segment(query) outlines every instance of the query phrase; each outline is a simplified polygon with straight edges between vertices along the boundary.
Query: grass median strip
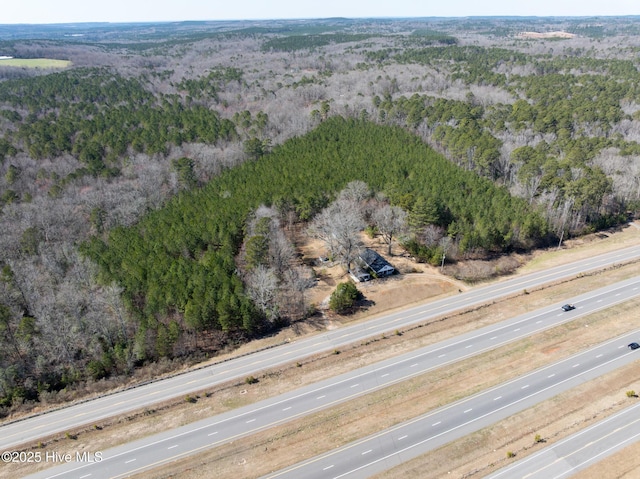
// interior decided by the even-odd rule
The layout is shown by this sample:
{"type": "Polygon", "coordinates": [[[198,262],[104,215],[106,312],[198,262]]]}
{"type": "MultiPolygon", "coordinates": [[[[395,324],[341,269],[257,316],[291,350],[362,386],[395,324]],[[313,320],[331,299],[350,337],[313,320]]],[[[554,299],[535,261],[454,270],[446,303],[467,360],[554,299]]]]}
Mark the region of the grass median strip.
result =
{"type": "MultiPolygon", "coordinates": [[[[556,442],[615,413],[634,403],[624,394],[631,386],[640,382],[640,375],[636,364],[630,364],[546,401],[497,423],[375,476],[376,479],[389,479],[399,477],[410,479],[434,479],[444,477],[469,478],[481,478],[556,442]]],[[[623,477],[627,466],[618,469],[618,461],[613,460],[605,475],[589,476],[593,479],[605,477],[623,477]]],[[[585,471],[580,471],[580,479],[585,478],[585,471]]]]}
{"type": "MultiPolygon", "coordinates": [[[[640,305],[639,299],[533,336],[482,355],[421,376],[301,419],[253,435],[146,473],[144,477],[176,477],[194,478],[203,473],[215,473],[217,478],[257,477],[343,445],[362,437],[475,393],[531,370],[572,354],[599,342],[605,337],[610,337],[635,328],[629,320],[640,305]]],[[[526,428],[519,423],[518,415],[499,423],[494,431],[480,431],[442,453],[442,448],[428,460],[450,465],[460,461],[459,469],[464,469],[467,460],[471,469],[488,469],[483,459],[499,464],[500,451],[511,448],[519,455],[525,448],[517,441],[532,442],[537,429],[550,436],[572,430],[565,423],[584,424],[578,418],[585,414],[585,407],[595,408],[589,415],[596,418],[614,409],[615,404],[629,404],[623,391],[630,380],[628,374],[612,373],[612,378],[583,385],[578,395],[583,401],[576,401],[571,392],[548,401],[522,414],[526,428]],[[487,458],[488,437],[495,444],[496,454],[487,458]],[[606,396],[619,381],[623,382],[614,398],[606,396]],[[562,424],[558,433],[552,431],[555,423],[562,424]],[[460,444],[464,445],[464,457],[460,458],[460,444]],[[603,397],[602,402],[594,401],[592,397],[603,397]]],[[[417,471],[413,476],[405,476],[405,470],[392,472],[387,477],[443,477],[447,471],[425,476],[425,470],[419,465],[408,469],[417,471]]],[[[465,477],[462,471],[453,477],[465,477]]]]}
{"type": "MultiPolygon", "coordinates": [[[[75,438],[72,443],[67,436],[43,440],[42,444],[31,446],[60,451],[84,449],[104,450],[122,443],[185,424],[263,399],[308,384],[412,350],[521,313],[527,312],[585,291],[634,276],[638,267],[631,265],[612,269],[603,273],[584,277],[526,294],[462,314],[440,319],[399,332],[379,337],[342,349],[339,355],[329,353],[311,358],[289,366],[262,373],[254,385],[243,381],[190,395],[193,401],[179,400],[170,402],[123,417],[108,420],[69,434],[75,438]]],[[[431,404],[430,408],[459,398],[485,387],[481,385],[461,391],[454,386],[465,379],[449,380],[448,376],[454,376],[466,371],[477,377],[492,374],[499,383],[510,373],[513,362],[507,360],[503,370],[496,366],[494,354],[505,354],[495,351],[435,372],[428,380],[430,391],[436,391],[442,400],[431,404]]],[[[549,361],[559,352],[567,352],[567,341],[577,347],[586,347],[584,342],[575,343],[574,328],[590,328],[605,321],[615,321],[613,317],[595,320],[596,314],[545,333],[546,338],[557,338],[546,345],[537,355],[549,361]]],[[[403,420],[388,417],[385,402],[412,395],[421,390],[412,382],[398,384],[392,392],[382,391],[359,399],[361,408],[382,403],[382,411],[375,423],[382,427],[390,420],[403,420]]],[[[513,358],[535,346],[529,338],[509,346],[513,358]]],[[[423,389],[416,398],[401,403],[400,408],[406,410],[412,401],[422,402],[423,389]]],[[[331,421],[322,419],[325,412],[318,416],[320,423],[332,430],[336,427],[331,421]]],[[[333,434],[314,428],[316,439],[333,434]]],[[[20,473],[33,472],[39,465],[31,465],[20,473]]],[[[605,336],[596,337],[600,342],[606,335],[613,336],[612,330],[606,330],[605,336]]],[[[335,417],[339,418],[342,405],[330,411],[337,411],[335,417]]],[[[532,367],[528,357],[522,364],[532,367]]],[[[616,316],[609,313],[602,316],[616,316]]]]}

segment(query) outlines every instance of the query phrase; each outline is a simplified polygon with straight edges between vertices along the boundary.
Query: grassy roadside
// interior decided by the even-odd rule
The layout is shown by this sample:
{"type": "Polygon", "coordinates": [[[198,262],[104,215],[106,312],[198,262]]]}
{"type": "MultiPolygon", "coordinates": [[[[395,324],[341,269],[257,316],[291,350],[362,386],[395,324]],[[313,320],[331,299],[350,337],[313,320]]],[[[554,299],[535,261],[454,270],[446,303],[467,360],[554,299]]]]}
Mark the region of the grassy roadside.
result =
{"type": "MultiPolygon", "coordinates": [[[[636,402],[638,398],[627,398],[626,391],[640,386],[640,375],[636,364],[631,364],[577,387],[513,416],[387,471],[373,477],[380,479],[389,479],[399,477],[411,479],[434,479],[443,477],[462,478],[481,478],[585,428],[636,402]],[[540,441],[535,437],[539,435],[540,441]]],[[[588,477],[595,479],[625,477],[617,471],[616,460],[609,462],[605,472],[598,476],[587,476],[583,470],[579,475],[581,479],[588,477]]],[[[635,465],[640,463],[640,459],[636,457],[635,465]]]]}
{"type": "MultiPolygon", "coordinates": [[[[167,477],[196,478],[202,474],[215,474],[216,478],[257,477],[343,445],[374,432],[425,413],[435,408],[483,390],[536,368],[561,359],[610,337],[635,328],[632,318],[640,305],[639,299],[552,329],[479,356],[412,379],[318,413],[187,458],[144,473],[144,477],[163,478],[167,477]]],[[[534,442],[535,434],[539,433],[547,440],[556,440],[593,420],[598,420],[630,403],[624,392],[640,380],[637,367],[622,368],[603,379],[591,382],[506,420],[491,428],[467,437],[414,462],[403,465],[403,469],[390,471],[385,477],[443,478],[454,467],[453,477],[469,477],[470,472],[479,471],[483,474],[491,470],[489,464],[501,467],[509,449],[521,456],[534,442]]]]}
{"type": "MultiPolygon", "coordinates": [[[[591,334],[591,341],[595,343],[613,335],[621,328],[632,328],[631,313],[624,308],[637,309],[637,302],[618,306],[619,313],[602,312],[544,333],[545,340],[529,338],[476,358],[395,386],[324,412],[213,450],[185,461],[184,468],[193,470],[194,463],[216,468],[216,477],[223,477],[221,464],[251,448],[250,444],[260,444],[254,454],[263,453],[264,446],[269,448],[269,461],[274,463],[273,468],[281,467],[280,462],[292,457],[301,458],[364,435],[363,422],[376,428],[384,427],[404,419],[387,414],[392,409],[413,415],[421,414],[412,407],[418,404],[429,409],[487,387],[489,378],[495,384],[533,367],[531,352],[536,351],[535,356],[540,363],[550,362],[590,343],[587,336],[577,342],[576,335],[591,334]],[[309,445],[301,435],[305,431],[312,431],[309,445]],[[347,433],[354,417],[360,417],[351,433],[347,433]],[[281,444],[295,443],[281,447],[270,443],[281,437],[281,444]],[[429,402],[424,401],[424,387],[429,387],[429,402]],[[514,364],[519,362],[521,369],[514,369],[514,364]],[[292,450],[305,443],[301,450],[292,450]],[[394,406],[399,397],[403,402],[394,406]],[[462,390],[458,384],[466,384],[462,390]]],[[[132,440],[175,427],[237,407],[420,347],[548,304],[637,274],[637,265],[628,265],[535,291],[466,313],[434,321],[403,331],[346,348],[338,355],[330,354],[313,357],[299,363],[264,373],[257,384],[249,385],[239,382],[202,392],[193,404],[181,399],[148,410],[102,422],[96,425],[43,441],[40,450],[60,452],[99,451],[132,440]]],[[[15,476],[34,472],[37,467],[10,467],[15,476]]],[[[171,472],[160,469],[157,477],[164,477],[171,472]]],[[[240,472],[231,466],[228,478],[240,472]]],[[[175,472],[181,476],[188,472],[182,469],[175,472]]]]}
{"type": "Polygon", "coordinates": [[[602,460],[586,469],[580,472],[580,479],[601,479],[605,478],[628,479],[632,479],[638,477],[640,466],[640,441],[635,443],[602,460]]]}

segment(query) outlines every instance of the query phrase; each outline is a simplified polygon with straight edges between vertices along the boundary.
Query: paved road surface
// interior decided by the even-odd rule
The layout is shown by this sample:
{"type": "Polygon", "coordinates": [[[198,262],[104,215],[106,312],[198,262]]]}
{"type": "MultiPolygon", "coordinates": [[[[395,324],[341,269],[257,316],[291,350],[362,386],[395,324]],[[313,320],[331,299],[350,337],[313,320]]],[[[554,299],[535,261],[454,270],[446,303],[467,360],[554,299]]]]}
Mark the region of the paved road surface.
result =
{"type": "Polygon", "coordinates": [[[573,435],[494,473],[488,479],[562,479],[575,475],[580,471],[626,447],[640,440],[640,404],[636,404],[573,435]]]}
{"type": "Polygon", "coordinates": [[[297,418],[451,363],[465,359],[535,333],[626,300],[640,294],[640,276],[573,298],[577,310],[563,312],[558,304],[467,333],[463,335],[320,382],[309,386],[174,430],[152,436],[105,452],[104,460],[99,464],[67,464],[57,469],[46,471],[34,477],[89,477],[93,479],[128,473],[184,457],[206,448],[210,448],[297,418]]]}
{"type": "Polygon", "coordinates": [[[8,450],[22,444],[121,414],[151,406],[157,403],[229,381],[257,374],[264,369],[299,360],[314,354],[335,349],[348,344],[376,336],[458,310],[487,303],[537,286],[640,257],[640,246],[635,246],[501,282],[399,312],[347,327],[341,328],[259,352],[124,391],[16,422],[0,426],[0,451],[8,450]]]}
{"type": "Polygon", "coordinates": [[[542,401],[620,367],[640,359],[639,351],[631,351],[625,346],[630,342],[636,340],[640,331],[624,335],[566,359],[522,376],[517,379],[452,404],[371,436],[265,477],[283,479],[336,479],[341,478],[362,479],[391,468],[457,439],[481,429],[526,409],[542,401]]]}

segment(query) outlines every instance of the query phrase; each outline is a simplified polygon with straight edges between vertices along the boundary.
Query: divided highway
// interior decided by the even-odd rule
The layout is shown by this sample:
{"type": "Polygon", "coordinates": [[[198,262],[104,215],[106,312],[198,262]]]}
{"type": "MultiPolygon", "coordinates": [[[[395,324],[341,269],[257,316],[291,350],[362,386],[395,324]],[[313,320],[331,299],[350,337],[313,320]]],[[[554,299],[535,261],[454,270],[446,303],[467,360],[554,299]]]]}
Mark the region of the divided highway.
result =
{"type": "Polygon", "coordinates": [[[640,255],[640,247],[635,246],[497,283],[365,322],[331,331],[189,372],[120,392],[0,426],[0,450],[7,450],[52,434],[59,433],[112,416],[126,413],[228,381],[254,375],[261,370],[292,362],[314,354],[327,351],[433,318],[483,304],[551,282],[573,277],[579,274],[607,267],[617,263],[638,259],[640,255]]]}
{"type": "MultiPolygon", "coordinates": [[[[283,479],[287,478],[324,479],[338,478],[363,479],[398,465],[515,414],[556,395],[639,359],[638,351],[631,351],[625,346],[630,342],[637,340],[640,330],[606,342],[596,347],[465,399],[439,409],[338,449],[264,477],[283,479]]],[[[539,477],[554,477],[546,473],[539,477]]],[[[509,479],[518,477],[510,474],[509,479]]]]}
{"type": "Polygon", "coordinates": [[[569,477],[610,455],[624,448],[640,439],[640,404],[636,404],[597,423],[577,433],[490,475],[487,479],[559,479],[569,477]]]}
{"type": "Polygon", "coordinates": [[[558,304],[470,332],[430,346],[393,358],[272,398],[182,427],[105,451],[101,463],[72,463],[37,474],[34,478],[95,478],[118,477],[137,472],[185,457],[195,453],[326,408],[451,363],[465,359],[593,312],[627,300],[640,294],[640,276],[570,299],[576,303],[576,310],[564,313],[558,304]]]}

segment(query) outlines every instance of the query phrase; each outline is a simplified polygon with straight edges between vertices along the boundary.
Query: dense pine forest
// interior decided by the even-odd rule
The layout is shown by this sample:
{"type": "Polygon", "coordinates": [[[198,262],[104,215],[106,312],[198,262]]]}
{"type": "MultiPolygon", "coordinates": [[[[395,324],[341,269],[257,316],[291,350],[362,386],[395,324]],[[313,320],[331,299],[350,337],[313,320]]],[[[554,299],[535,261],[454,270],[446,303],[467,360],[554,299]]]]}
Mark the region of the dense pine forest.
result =
{"type": "MultiPolygon", "coordinates": [[[[446,247],[448,260],[462,262],[562,243],[563,239],[619,224],[637,213],[640,197],[640,24],[635,17],[603,19],[327,20],[262,24],[235,22],[115,26],[76,26],[77,37],[68,37],[64,26],[0,28],[0,56],[70,60],[66,69],[37,69],[0,65],[0,406],[4,414],[40,402],[53,403],[73,397],[74,388],[130,376],[134,370],[171,358],[201,358],[231,342],[248,341],[314,312],[303,292],[313,286],[311,270],[300,262],[290,237],[294,230],[314,237],[337,238],[333,224],[380,235],[391,247],[394,241],[418,260],[438,264],[446,247]],[[526,32],[559,32],[564,36],[535,37],[526,32]]],[[[351,242],[347,248],[333,244],[327,247],[347,269],[352,259],[351,242]]]]}
{"type": "Polygon", "coordinates": [[[146,216],[134,227],[112,229],[106,242],[96,239],[81,249],[101,267],[103,283],[116,282],[124,287],[127,300],[140,314],[139,338],[146,342],[136,346],[138,354],[157,356],[168,351],[184,329],[220,329],[224,331],[242,330],[250,334],[262,327],[260,314],[249,302],[235,273],[234,257],[243,238],[242,231],[248,215],[260,205],[277,205],[282,208],[308,204],[323,205],[350,181],[363,180],[375,191],[386,192],[393,198],[412,198],[411,205],[420,199],[443,213],[431,220],[449,231],[450,235],[461,240],[463,250],[479,248],[501,251],[514,247],[525,248],[542,241],[546,233],[545,221],[524,201],[510,196],[506,189],[497,187],[488,180],[457,167],[430,149],[416,137],[396,127],[379,126],[372,123],[335,117],[302,138],[289,140],[262,159],[248,162],[217,177],[201,189],[181,194],[161,209],[146,216]],[[171,324],[162,324],[162,318],[182,318],[171,324]],[[151,349],[145,344],[149,340],[146,328],[151,328],[151,349]],[[164,328],[175,333],[157,335],[164,328]]]}

